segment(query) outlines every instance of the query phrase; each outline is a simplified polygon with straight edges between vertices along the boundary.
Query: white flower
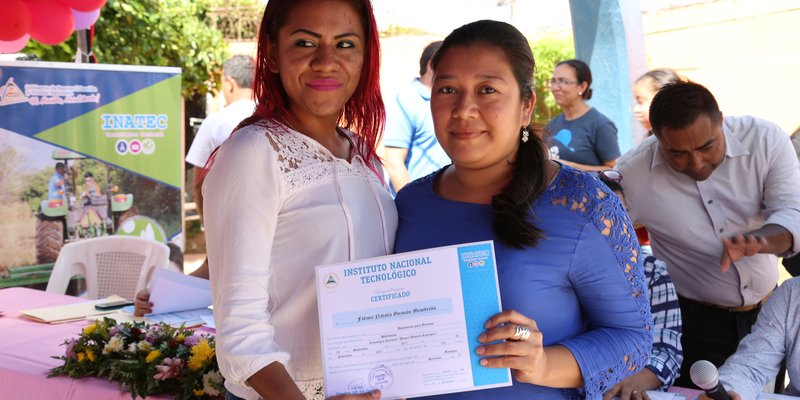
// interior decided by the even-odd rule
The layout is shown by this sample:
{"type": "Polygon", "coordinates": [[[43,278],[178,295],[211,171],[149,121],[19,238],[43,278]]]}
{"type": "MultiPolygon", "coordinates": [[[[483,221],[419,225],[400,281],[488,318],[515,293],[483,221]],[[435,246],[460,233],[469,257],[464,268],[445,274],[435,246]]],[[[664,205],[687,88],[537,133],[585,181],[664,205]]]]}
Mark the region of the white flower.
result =
{"type": "Polygon", "coordinates": [[[141,340],[143,341],[139,341],[137,344],[138,349],[144,351],[148,351],[152,349],[152,344],[145,340],[141,340]]]}
{"type": "Polygon", "coordinates": [[[136,343],[130,343],[127,350],[131,353],[136,353],[138,349],[136,343]]]}
{"type": "Polygon", "coordinates": [[[207,394],[211,396],[219,396],[221,393],[212,385],[222,383],[223,378],[219,371],[214,370],[207,373],[203,375],[202,379],[203,383],[203,391],[207,394]]]}
{"type": "Polygon", "coordinates": [[[113,336],[109,341],[104,347],[103,354],[107,354],[120,351],[124,348],[124,342],[120,336],[113,336]]]}

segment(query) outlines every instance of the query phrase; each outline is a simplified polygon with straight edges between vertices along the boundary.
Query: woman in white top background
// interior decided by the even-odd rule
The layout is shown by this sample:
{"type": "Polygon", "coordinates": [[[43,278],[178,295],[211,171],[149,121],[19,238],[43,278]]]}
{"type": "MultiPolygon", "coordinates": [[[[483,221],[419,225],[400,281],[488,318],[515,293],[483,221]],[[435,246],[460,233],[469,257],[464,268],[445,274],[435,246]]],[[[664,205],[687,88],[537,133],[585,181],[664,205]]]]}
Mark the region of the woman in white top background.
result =
{"type": "MultiPolygon", "coordinates": [[[[374,146],[386,116],[379,90],[379,49],[377,28],[369,0],[269,0],[260,28],[254,93],[258,104],[254,116],[244,121],[212,158],[203,188],[204,215],[217,336],[217,358],[231,398],[298,399],[322,399],[322,365],[314,277],[314,266],[383,255],[392,252],[397,221],[396,209],[382,179],[381,167],[374,146]]],[[[336,397],[355,399],[378,398],[377,392],[336,397]]]]}

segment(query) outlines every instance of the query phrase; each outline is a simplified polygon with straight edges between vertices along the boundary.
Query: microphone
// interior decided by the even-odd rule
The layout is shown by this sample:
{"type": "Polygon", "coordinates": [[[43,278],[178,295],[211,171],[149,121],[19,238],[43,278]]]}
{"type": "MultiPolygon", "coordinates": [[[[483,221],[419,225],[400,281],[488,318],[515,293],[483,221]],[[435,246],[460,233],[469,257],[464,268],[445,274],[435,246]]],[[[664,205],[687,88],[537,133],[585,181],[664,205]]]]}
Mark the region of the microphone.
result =
{"type": "Polygon", "coordinates": [[[690,377],[692,382],[699,387],[704,390],[707,396],[715,400],[730,400],[730,397],[724,387],[719,382],[719,375],[716,367],[711,362],[704,360],[699,360],[692,365],[690,371],[690,377]]]}

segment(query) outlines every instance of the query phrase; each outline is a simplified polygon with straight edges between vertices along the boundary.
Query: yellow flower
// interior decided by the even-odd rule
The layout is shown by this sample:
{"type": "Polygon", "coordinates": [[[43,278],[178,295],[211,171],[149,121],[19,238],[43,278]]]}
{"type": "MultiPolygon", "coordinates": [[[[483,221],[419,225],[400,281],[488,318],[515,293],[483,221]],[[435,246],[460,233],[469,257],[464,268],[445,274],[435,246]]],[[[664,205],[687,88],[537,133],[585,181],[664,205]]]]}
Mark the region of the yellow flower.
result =
{"type": "Polygon", "coordinates": [[[206,393],[201,389],[193,389],[193,394],[197,397],[201,397],[206,393]]]}
{"type": "Polygon", "coordinates": [[[90,362],[91,362],[95,361],[96,357],[92,350],[86,350],[86,356],[90,362]]]}
{"type": "Polygon", "coordinates": [[[86,357],[86,354],[84,352],[80,352],[78,353],[77,354],[77,358],[79,362],[81,362],[85,361],[86,357]]]}
{"type": "Polygon", "coordinates": [[[192,354],[189,359],[187,364],[190,369],[196,371],[202,369],[214,356],[214,349],[211,348],[207,339],[203,339],[190,349],[192,354]]]}
{"type": "Polygon", "coordinates": [[[89,335],[97,330],[98,326],[98,324],[96,323],[94,323],[88,326],[83,329],[83,335],[89,335]]]}
{"type": "Polygon", "coordinates": [[[160,350],[153,350],[147,355],[146,360],[147,363],[150,363],[160,356],[161,353],[160,350]]]}
{"type": "Polygon", "coordinates": [[[185,338],[186,337],[182,334],[180,334],[175,337],[175,338],[177,342],[182,343],[184,342],[185,338]]]}

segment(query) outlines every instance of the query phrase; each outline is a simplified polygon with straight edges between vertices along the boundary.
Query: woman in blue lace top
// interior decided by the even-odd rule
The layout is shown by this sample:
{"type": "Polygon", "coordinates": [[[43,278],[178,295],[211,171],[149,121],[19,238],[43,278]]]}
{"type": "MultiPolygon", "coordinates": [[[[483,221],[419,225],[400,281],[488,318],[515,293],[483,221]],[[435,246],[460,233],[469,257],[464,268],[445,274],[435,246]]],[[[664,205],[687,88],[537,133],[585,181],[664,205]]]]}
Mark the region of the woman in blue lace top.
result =
{"type": "Polygon", "coordinates": [[[494,239],[503,312],[488,319],[476,353],[482,357],[481,365],[488,368],[511,368],[514,386],[434,397],[438,399],[552,399],[581,398],[598,399],[619,381],[645,367],[652,340],[650,313],[638,244],[621,202],[594,177],[546,159],[544,143],[530,122],[535,98],[533,83],[534,60],[526,38],[510,24],[493,21],[479,21],[459,27],[446,38],[433,60],[434,76],[431,106],[437,138],[454,164],[404,187],[396,198],[400,220],[395,245],[396,252],[494,239]],[[518,335],[527,329],[531,335],[518,335]]]}

